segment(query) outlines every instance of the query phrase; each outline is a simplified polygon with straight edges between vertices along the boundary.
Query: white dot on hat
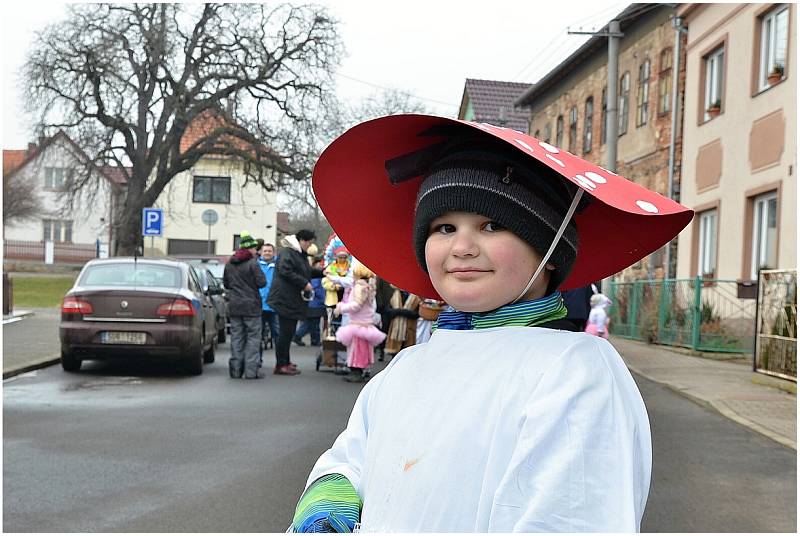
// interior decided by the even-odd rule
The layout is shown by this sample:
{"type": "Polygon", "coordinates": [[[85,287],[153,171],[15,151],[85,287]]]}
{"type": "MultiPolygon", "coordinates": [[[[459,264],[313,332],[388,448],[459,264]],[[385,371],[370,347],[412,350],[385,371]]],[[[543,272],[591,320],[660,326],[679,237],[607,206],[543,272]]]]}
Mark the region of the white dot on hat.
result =
{"type": "Polygon", "coordinates": [[[559,153],[559,149],[553,146],[548,143],[540,141],[539,145],[547,151],[555,154],[559,153]]]}
{"type": "Polygon", "coordinates": [[[530,152],[533,153],[534,151],[532,147],[524,141],[514,137],[514,141],[521,146],[530,152]]]}
{"type": "Polygon", "coordinates": [[[654,213],[658,213],[659,211],[657,207],[651,203],[646,201],[636,200],[636,205],[643,210],[647,212],[654,213]]]}
{"type": "Polygon", "coordinates": [[[556,163],[562,167],[565,167],[565,165],[562,161],[555,157],[550,154],[546,154],[545,156],[556,163]]]}
{"type": "Polygon", "coordinates": [[[589,180],[585,177],[583,175],[577,174],[574,178],[577,182],[585,188],[591,190],[598,188],[593,182],[589,180]]]}
{"type": "Polygon", "coordinates": [[[604,184],[608,181],[607,180],[606,178],[596,173],[591,171],[587,171],[585,174],[586,178],[587,178],[595,183],[600,184],[604,184]]]}

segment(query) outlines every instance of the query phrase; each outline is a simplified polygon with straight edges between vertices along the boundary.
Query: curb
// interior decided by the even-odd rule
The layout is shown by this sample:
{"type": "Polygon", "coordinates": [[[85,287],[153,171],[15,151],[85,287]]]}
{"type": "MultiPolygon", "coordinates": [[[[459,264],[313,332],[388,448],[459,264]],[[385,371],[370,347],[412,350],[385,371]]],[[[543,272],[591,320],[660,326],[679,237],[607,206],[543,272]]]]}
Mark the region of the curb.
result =
{"type": "Polygon", "coordinates": [[[797,451],[797,444],[790,439],[775,433],[768,429],[752,421],[741,416],[717,401],[701,398],[665,381],[656,379],[632,366],[626,362],[627,367],[636,374],[665,387],[699,405],[715,411],[725,417],[744,427],[756,432],[770,439],[794,450],[797,451]]]}
{"type": "Polygon", "coordinates": [[[55,355],[43,359],[43,360],[21,366],[7,371],[3,370],[3,378],[4,380],[27,372],[51,366],[60,362],[60,355],[55,355]]]}
{"type": "Polygon", "coordinates": [[[21,320],[26,317],[33,316],[35,313],[32,311],[20,311],[20,312],[9,315],[3,317],[2,323],[3,325],[21,320]]]}

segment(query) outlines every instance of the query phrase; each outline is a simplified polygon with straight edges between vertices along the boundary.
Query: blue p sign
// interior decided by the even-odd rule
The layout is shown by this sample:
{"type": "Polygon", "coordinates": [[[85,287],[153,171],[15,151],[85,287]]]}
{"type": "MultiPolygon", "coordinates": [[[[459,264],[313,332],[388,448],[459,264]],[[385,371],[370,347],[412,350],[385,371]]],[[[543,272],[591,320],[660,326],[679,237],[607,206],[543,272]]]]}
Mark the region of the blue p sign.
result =
{"type": "Polygon", "coordinates": [[[142,232],[143,236],[162,236],[163,220],[163,214],[162,209],[144,208],[143,210],[142,225],[142,232]]]}

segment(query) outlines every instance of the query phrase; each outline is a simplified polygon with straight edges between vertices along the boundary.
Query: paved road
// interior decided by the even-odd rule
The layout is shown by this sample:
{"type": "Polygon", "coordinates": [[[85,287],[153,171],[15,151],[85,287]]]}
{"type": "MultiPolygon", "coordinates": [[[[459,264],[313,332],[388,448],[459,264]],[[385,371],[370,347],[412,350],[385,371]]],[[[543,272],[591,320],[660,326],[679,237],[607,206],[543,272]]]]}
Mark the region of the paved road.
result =
{"type": "Polygon", "coordinates": [[[641,529],[645,532],[796,532],[796,452],[674,393],[663,386],[635,376],[648,409],[653,441],[653,473],[650,494],[641,529]]]}
{"type": "MultiPolygon", "coordinates": [[[[310,467],[343,426],[359,388],[342,382],[331,374],[313,372],[313,352],[293,347],[293,357],[305,371],[299,378],[273,377],[258,381],[234,381],[226,377],[227,345],[223,345],[216,363],[207,366],[203,376],[189,378],[176,375],[171,368],[151,364],[143,368],[132,362],[90,365],[87,371],[74,375],[53,367],[4,381],[4,531],[249,532],[279,532],[285,529],[310,467]]],[[[796,492],[795,453],[649,381],[637,378],[649,409],[653,430],[655,463],[653,485],[643,526],[644,531],[794,531],[796,492]]]]}

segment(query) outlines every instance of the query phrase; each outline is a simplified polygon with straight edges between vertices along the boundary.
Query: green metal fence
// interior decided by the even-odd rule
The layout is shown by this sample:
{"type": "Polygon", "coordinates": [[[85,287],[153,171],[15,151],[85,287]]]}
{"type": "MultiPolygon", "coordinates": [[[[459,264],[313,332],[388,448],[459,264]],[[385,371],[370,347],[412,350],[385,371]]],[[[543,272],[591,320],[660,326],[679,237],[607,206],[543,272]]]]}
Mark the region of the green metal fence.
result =
{"type": "Polygon", "coordinates": [[[695,279],[642,280],[631,282],[612,282],[610,296],[613,302],[610,312],[610,332],[618,336],[655,343],[686,347],[698,351],[741,353],[753,353],[756,306],[756,299],[746,299],[737,297],[737,282],[729,280],[708,280],[695,279]]]}

